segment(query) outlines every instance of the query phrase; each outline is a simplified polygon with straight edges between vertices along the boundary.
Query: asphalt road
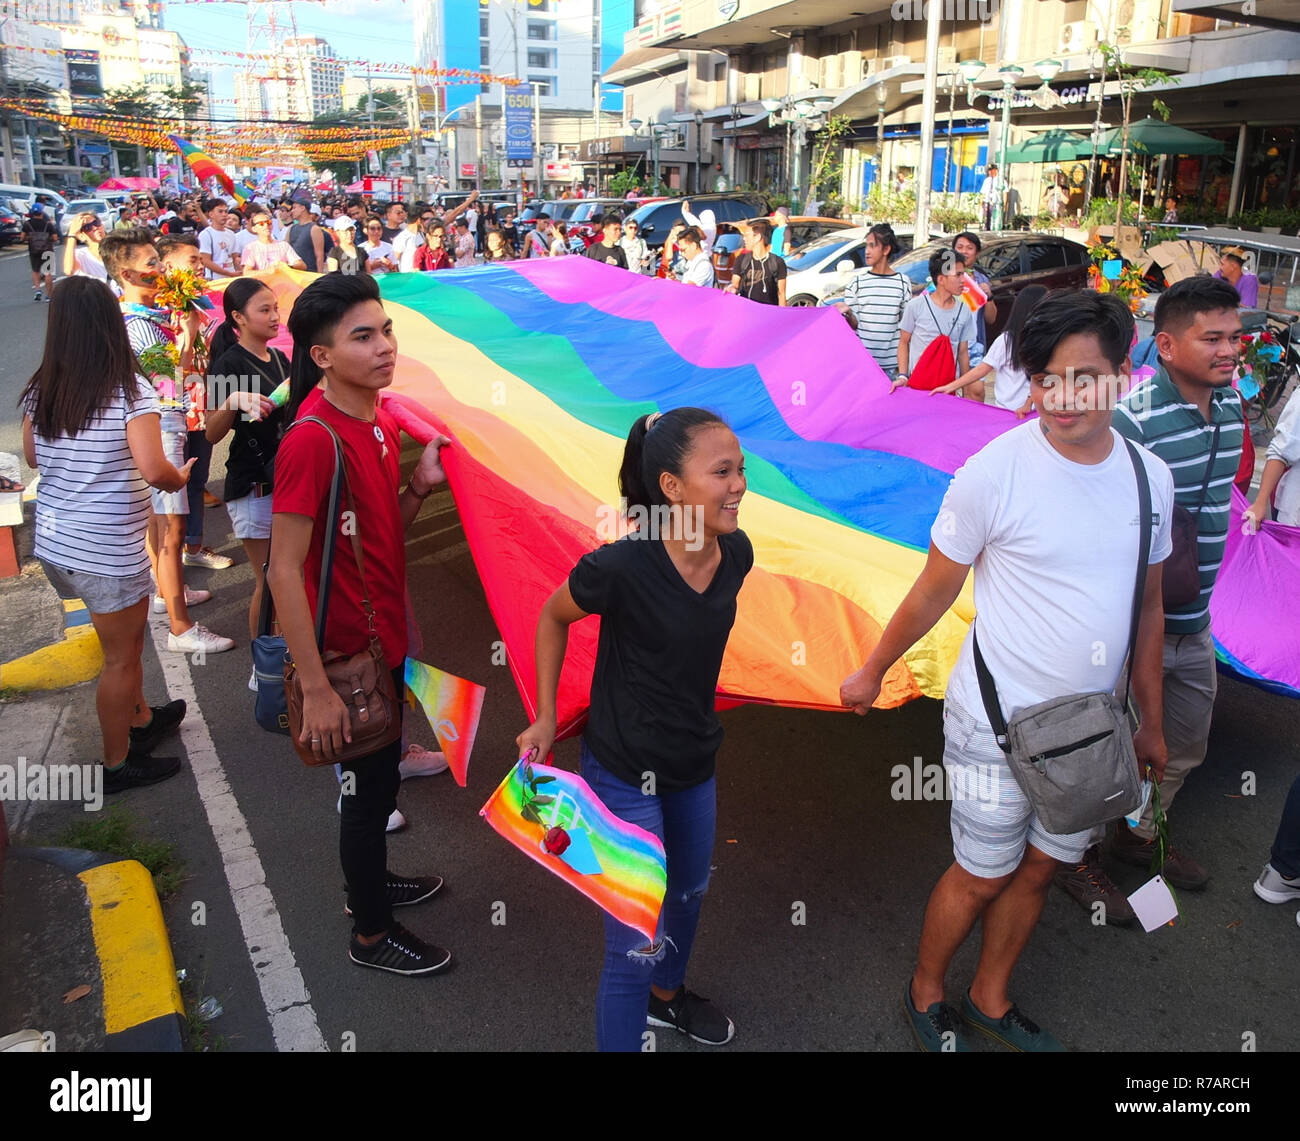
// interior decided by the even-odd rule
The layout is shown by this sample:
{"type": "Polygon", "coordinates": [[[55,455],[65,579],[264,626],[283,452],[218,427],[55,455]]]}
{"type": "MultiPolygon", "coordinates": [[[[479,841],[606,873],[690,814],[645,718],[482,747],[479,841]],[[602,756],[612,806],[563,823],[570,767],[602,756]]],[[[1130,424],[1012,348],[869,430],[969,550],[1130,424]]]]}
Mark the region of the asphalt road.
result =
{"type": "MultiPolygon", "coordinates": [[[[244,817],[326,1045],[364,1050],[583,1050],[594,1045],[594,997],[603,944],[597,909],[500,839],[477,812],[508,768],[525,713],[505,666],[492,665],[493,624],[452,503],[446,494],[432,498],[409,535],[409,586],[430,661],[488,687],[467,790],[445,776],[405,783],[398,801],[411,826],[390,840],[390,867],[408,873],[436,871],[448,880],[440,897],[401,916],[413,930],[452,947],[457,963],[448,975],[410,981],[360,969],[348,962],[332,771],[305,769],[284,740],[259,731],[251,717],[245,614],[253,575],[220,507],[208,515],[207,542],[237,560],[231,571],[187,571],[187,581],[215,592],[195,617],[238,641],[237,650],[188,669],[219,760],[244,817]]],[[[940,703],[924,700],[867,718],[750,706],[723,714],[727,735],[718,762],[719,817],[715,869],[690,970],[690,985],[727,1009],[737,1024],[736,1050],[912,1050],[900,1007],[928,893],[952,858],[945,803],[892,799],[893,766],[941,761],[940,703]]],[[[1300,705],[1223,678],[1207,762],[1182,791],[1172,816],[1173,837],[1209,866],[1214,877],[1205,893],[1181,893],[1183,918],[1153,933],[1092,926],[1079,906],[1055,889],[1013,981],[1013,997],[1073,1049],[1111,1052],[1241,1051],[1246,1034],[1261,1052],[1300,1048],[1300,1006],[1293,970],[1299,937],[1295,907],[1269,907],[1252,895],[1300,755],[1300,705]],[[1243,772],[1255,773],[1255,795],[1242,796],[1243,772]]],[[[225,1005],[213,1028],[232,1050],[270,1049],[271,1032],[214,836],[190,771],[163,785],[119,798],[149,829],[179,844],[191,877],[167,911],[178,964],[225,1005]]],[[[31,304],[24,256],[0,255],[0,450],[17,450],[16,394],[39,358],[44,309],[31,304]]],[[[92,689],[76,689],[68,734],[81,758],[97,753],[92,689]]],[[[978,960],[976,935],[953,962],[948,998],[958,1001],[978,960]]],[[[146,648],[146,692],[162,698],[162,672],[152,646],[146,648]]],[[[1131,891],[1147,877],[1121,865],[1115,879],[1131,891]]],[[[660,1050],[706,1049],[660,1033],[660,1050]]],[[[225,452],[217,452],[210,487],[220,495],[225,452]]],[[[576,743],[559,747],[559,763],[576,765],[576,743]]],[[[15,604],[13,588],[0,581],[0,609],[15,604]]],[[[417,713],[415,738],[433,742],[417,713]]]]}

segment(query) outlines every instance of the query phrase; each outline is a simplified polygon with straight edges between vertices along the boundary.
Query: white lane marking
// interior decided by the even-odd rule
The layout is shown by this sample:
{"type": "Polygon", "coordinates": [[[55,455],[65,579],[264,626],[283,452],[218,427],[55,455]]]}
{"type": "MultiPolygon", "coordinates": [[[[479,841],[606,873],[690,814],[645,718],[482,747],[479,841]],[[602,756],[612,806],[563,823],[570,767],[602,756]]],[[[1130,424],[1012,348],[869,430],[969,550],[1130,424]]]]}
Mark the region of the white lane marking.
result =
{"type": "Polygon", "coordinates": [[[327,1051],[308,992],[287,939],[275,902],[265,883],[264,869],[214,746],[208,726],[200,711],[187,656],[167,651],[167,622],[151,623],[151,633],[171,699],[185,699],[188,709],[180,732],[203,806],[220,852],[225,874],[270,1022],[276,1048],[280,1051],[327,1051]]]}

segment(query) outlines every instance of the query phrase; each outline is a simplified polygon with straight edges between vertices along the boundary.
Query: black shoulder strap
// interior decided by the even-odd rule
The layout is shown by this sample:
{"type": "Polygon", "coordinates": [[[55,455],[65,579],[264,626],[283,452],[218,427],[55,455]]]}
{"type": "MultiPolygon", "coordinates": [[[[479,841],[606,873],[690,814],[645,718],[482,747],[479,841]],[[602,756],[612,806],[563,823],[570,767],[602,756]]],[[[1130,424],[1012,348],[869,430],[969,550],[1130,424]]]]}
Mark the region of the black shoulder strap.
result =
{"type": "MultiPolygon", "coordinates": [[[[1127,709],[1138,632],[1150,553],[1152,522],[1150,487],[1145,467],[1136,448],[1128,439],[1124,438],[1124,443],[1135,472],[1139,503],[1139,550],[1136,568],[1136,577],[1131,608],[1126,670],[1124,704],[1127,709]]],[[[1010,751],[1007,735],[1007,725],[1002,713],[994,681],[979,648],[975,626],[972,622],[972,646],[979,687],[986,714],[999,745],[1005,753],[1010,751]]]]}
{"type": "MultiPolygon", "coordinates": [[[[308,416],[294,424],[314,423],[324,428],[331,437],[334,454],[334,470],[328,495],[325,519],[327,528],[322,553],[321,569],[318,587],[315,633],[317,648],[323,653],[333,563],[337,539],[338,508],[342,493],[344,466],[339,439],[328,423],[318,417],[308,416]]],[[[272,601],[269,589],[264,585],[259,618],[259,634],[270,634],[272,601]]],[[[263,571],[269,568],[269,555],[263,571]]]]}
{"type": "Polygon", "coordinates": [[[1135,472],[1139,501],[1139,551],[1132,608],[1126,671],[1124,705],[1128,707],[1135,653],[1149,561],[1153,526],[1150,486],[1144,464],[1135,445],[1125,437],[1124,442],[1135,472]]]}
{"type": "Polygon", "coordinates": [[[1196,512],[1198,516],[1203,508],[1215,462],[1219,445],[1221,424],[1216,424],[1214,430],[1211,450],[1197,504],[1196,512]]]}

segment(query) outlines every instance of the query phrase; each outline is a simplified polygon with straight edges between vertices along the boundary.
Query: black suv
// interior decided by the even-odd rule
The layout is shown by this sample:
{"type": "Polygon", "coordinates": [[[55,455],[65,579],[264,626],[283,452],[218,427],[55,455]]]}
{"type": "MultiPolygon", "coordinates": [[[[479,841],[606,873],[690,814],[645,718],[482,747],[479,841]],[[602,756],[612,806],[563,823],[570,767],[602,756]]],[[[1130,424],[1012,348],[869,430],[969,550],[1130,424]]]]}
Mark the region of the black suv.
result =
{"type": "Polygon", "coordinates": [[[734,223],[758,216],[765,216],[770,213],[770,204],[765,196],[751,193],[715,193],[651,202],[626,215],[623,221],[637,221],[641,235],[651,250],[661,250],[672,225],[682,217],[682,202],[689,203],[692,212],[697,218],[706,209],[712,211],[718,223],[734,223]]]}

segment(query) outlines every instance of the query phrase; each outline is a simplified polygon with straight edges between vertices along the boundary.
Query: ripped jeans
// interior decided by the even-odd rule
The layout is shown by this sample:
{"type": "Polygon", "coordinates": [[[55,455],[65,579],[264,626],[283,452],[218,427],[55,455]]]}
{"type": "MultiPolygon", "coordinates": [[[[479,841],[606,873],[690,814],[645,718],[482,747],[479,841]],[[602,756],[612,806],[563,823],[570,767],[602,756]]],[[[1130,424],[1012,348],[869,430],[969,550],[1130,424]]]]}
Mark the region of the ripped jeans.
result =
{"type": "Polygon", "coordinates": [[[713,777],[698,785],[657,796],[643,794],[640,787],[627,784],[600,765],[583,740],[581,750],[581,775],[612,813],[659,836],[664,841],[667,860],[667,886],[654,954],[647,954],[644,936],[605,914],[606,950],[597,996],[597,1046],[600,1051],[641,1051],[646,1027],[651,984],[670,991],[682,986],[699,919],[703,894],[708,884],[716,824],[716,783],[713,777]]]}

